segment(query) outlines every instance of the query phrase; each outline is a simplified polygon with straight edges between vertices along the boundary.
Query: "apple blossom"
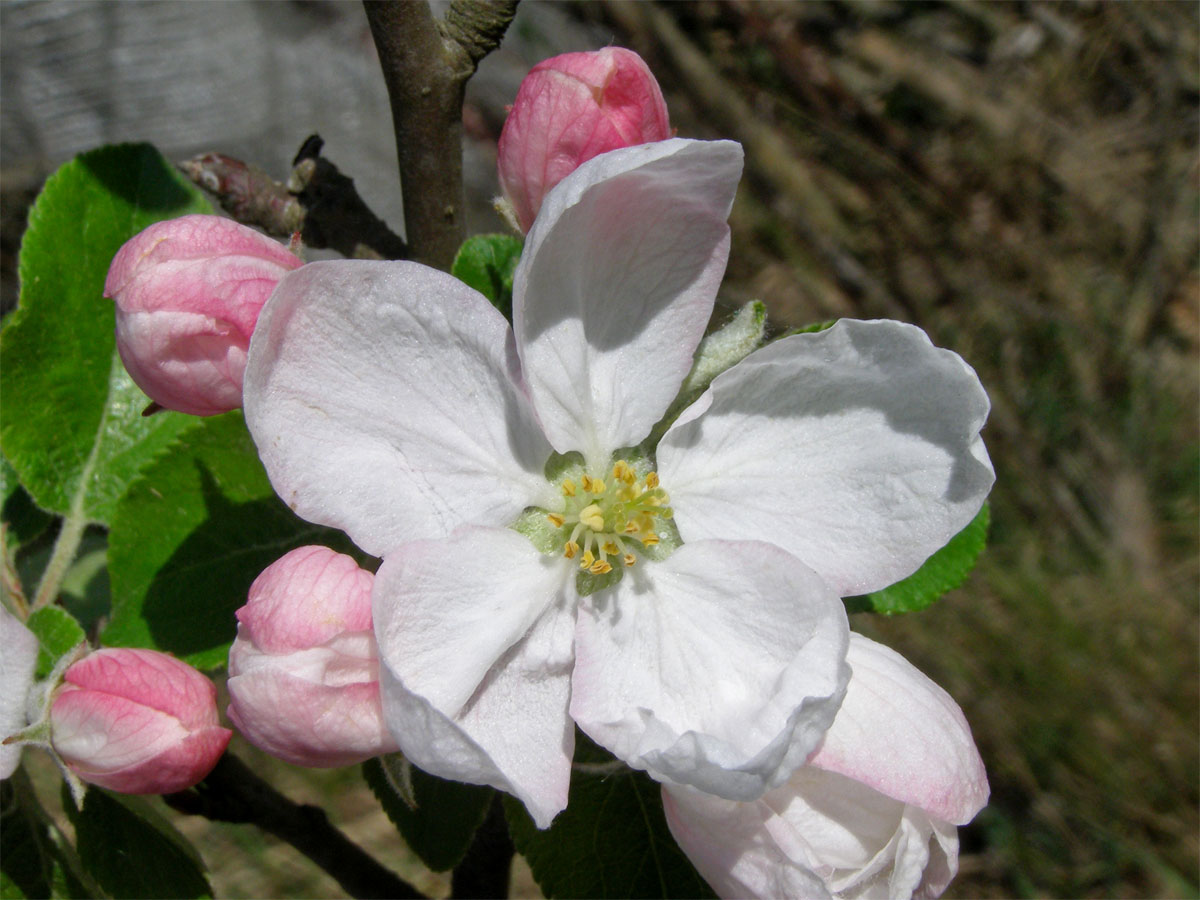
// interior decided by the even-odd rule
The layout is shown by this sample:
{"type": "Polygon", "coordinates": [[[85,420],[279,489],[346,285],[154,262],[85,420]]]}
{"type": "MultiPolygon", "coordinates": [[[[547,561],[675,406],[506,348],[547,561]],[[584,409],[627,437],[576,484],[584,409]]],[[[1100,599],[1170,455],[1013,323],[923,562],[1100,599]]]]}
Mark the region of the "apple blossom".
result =
{"type": "Polygon", "coordinates": [[[967,824],[987,803],[988,787],[983,765],[962,712],[948,694],[893,651],[853,633],[847,658],[853,672],[844,702],[817,752],[786,783],[753,802],[738,803],[679,786],[664,786],[664,809],[672,835],[716,892],[723,897],[937,897],[957,872],[957,825],[967,824]]]}
{"type": "Polygon", "coordinates": [[[731,799],[750,800],[784,783],[813,750],[836,713],[847,682],[848,623],[838,595],[881,588],[914,571],[977,513],[994,477],[979,435],[989,404],[974,372],[955,354],[934,348],[919,329],[891,322],[848,322],[771,343],[719,376],[654,447],[639,447],[676,398],[711,313],[730,244],[727,218],[742,166],[738,144],[674,139],[605,153],[581,165],[547,195],[515,274],[512,329],[484,297],[445,274],[413,263],[344,261],[311,264],[280,281],[252,341],[246,379],[246,419],[276,491],[303,518],[344,529],[363,550],[385,558],[371,591],[385,716],[406,757],[437,775],[499,787],[520,797],[543,828],[566,803],[575,725],[634,768],[731,799]]]}
{"type": "MultiPolygon", "coordinates": [[[[39,649],[39,642],[23,623],[0,604],[0,741],[22,730],[27,724],[26,714],[27,702],[34,680],[34,675],[39,649]]],[[[21,744],[0,745],[0,779],[9,778],[20,763],[21,744]]]]}
{"type": "Polygon", "coordinates": [[[533,67],[522,83],[502,131],[498,146],[498,168],[501,187],[515,214],[522,231],[529,230],[547,192],[582,163],[602,153],[627,146],[663,140],[671,136],[667,110],[659,85],[643,60],[636,53],[618,46],[595,51],[568,53],[550,58],[533,67]]]}
{"type": "Polygon", "coordinates": [[[298,765],[324,767],[347,765],[398,749],[383,721],[378,676],[378,653],[372,629],[370,593],[374,576],[349,557],[319,545],[294,549],[263,571],[251,586],[247,604],[237,611],[238,633],[229,653],[229,717],[249,741],[270,754],[298,765]]]}
{"type": "Polygon", "coordinates": [[[232,732],[219,725],[214,684],[198,671],[168,654],[144,649],[110,648],[97,650],[67,668],[62,685],[55,694],[50,709],[51,745],[69,769],[83,780],[121,793],[144,794],[176,792],[190,787],[208,774],[224,751],[232,732]]]}
{"type": "Polygon", "coordinates": [[[191,215],[154,224],[127,242],[114,258],[107,275],[104,294],[116,302],[116,340],[121,359],[136,384],[161,407],[206,417],[240,407],[246,351],[261,308],[281,276],[303,262],[278,243],[245,226],[218,216],[191,215]]]}

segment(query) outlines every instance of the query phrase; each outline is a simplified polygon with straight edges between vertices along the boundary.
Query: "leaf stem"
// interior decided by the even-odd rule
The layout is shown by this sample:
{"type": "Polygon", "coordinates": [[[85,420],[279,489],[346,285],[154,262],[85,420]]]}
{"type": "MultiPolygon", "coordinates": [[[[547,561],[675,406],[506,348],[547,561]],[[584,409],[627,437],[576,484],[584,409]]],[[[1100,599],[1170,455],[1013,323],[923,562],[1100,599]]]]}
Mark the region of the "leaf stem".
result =
{"type": "Polygon", "coordinates": [[[57,597],[66,573],[76,556],[88,522],[81,512],[73,508],[63,521],[51,555],[29,609],[30,614],[54,602],[57,597]]]}

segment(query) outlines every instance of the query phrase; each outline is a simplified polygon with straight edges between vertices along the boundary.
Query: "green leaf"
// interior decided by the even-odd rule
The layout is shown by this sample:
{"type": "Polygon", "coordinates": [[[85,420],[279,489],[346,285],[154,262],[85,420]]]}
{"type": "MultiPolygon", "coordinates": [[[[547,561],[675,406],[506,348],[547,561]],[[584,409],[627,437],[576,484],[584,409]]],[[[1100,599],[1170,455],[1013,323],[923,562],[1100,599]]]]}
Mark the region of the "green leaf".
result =
{"type": "Polygon", "coordinates": [[[69,897],[75,898],[94,897],[98,891],[85,888],[76,876],[80,867],[78,859],[71,848],[60,843],[58,833],[50,828],[48,815],[42,809],[24,769],[19,769],[14,775],[0,784],[0,807],[3,825],[0,829],[0,900],[16,898],[69,897]]]}
{"type": "Polygon", "coordinates": [[[989,505],[985,503],[975,518],[944,547],[928,559],[917,572],[905,579],[879,591],[866,595],[844,598],[847,611],[852,613],[867,611],[886,614],[913,612],[926,608],[949,591],[961,586],[973,568],[986,543],[990,517],[989,505]]]}
{"type": "Polygon", "coordinates": [[[0,457],[0,520],[5,524],[5,538],[8,549],[16,549],[29,543],[39,537],[53,520],[52,516],[36,506],[27,492],[21,487],[15,471],[6,458],[0,457]]]}
{"type": "Polygon", "coordinates": [[[275,496],[239,411],[206,419],[185,435],[132,486],[118,505],[109,536],[109,570],[112,598],[112,619],[100,638],[104,645],[144,647],[172,652],[194,666],[207,670],[224,665],[236,628],[235,611],[245,604],[249,587],[261,571],[291,549],[308,544],[325,544],[343,552],[356,552],[342,533],[301,521],[275,496]]]}
{"type": "Polygon", "coordinates": [[[475,236],[467,239],[460,248],[452,265],[451,274],[481,293],[511,321],[513,277],[523,248],[523,239],[507,234],[489,234],[475,236]]]}
{"type": "Polygon", "coordinates": [[[119,145],[88,152],[61,167],[47,182],[31,211],[19,258],[20,302],[0,334],[0,352],[4,360],[0,388],[5,400],[0,411],[0,441],[21,482],[41,508],[87,522],[107,523],[127,485],[173,439],[197,420],[175,412],[141,417],[149,401],[128,376],[115,351],[113,303],[102,296],[105,277],[112,258],[125,241],[156,221],[191,213],[212,211],[207,201],[150,145],[119,145]]]}
{"type": "MultiPolygon", "coordinates": [[[[505,795],[505,808],[515,846],[526,859],[537,882],[547,897],[612,898],[688,898],[713,897],[711,890],[679,848],[668,830],[662,808],[660,786],[642,773],[619,767],[613,774],[596,774],[577,769],[572,774],[568,805],[547,830],[539,832],[520,802],[505,795]]],[[[604,769],[613,759],[577,733],[576,762],[604,769]]]]}
{"type": "Polygon", "coordinates": [[[205,898],[213,896],[199,856],[183,836],[143,798],[112,794],[93,787],[88,790],[82,811],[76,810],[68,795],[64,795],[64,806],[75,828],[78,853],[87,871],[110,896],[124,898],[205,898]]]}
{"type": "Polygon", "coordinates": [[[27,627],[38,638],[40,646],[35,675],[40,679],[48,676],[59,659],[86,639],[84,630],[72,615],[63,608],[56,606],[47,606],[33,613],[26,622],[27,627]]]}
{"type": "Polygon", "coordinates": [[[363,776],[385,811],[408,845],[431,870],[438,871],[450,870],[461,861],[475,833],[485,818],[494,794],[491,788],[449,781],[430,775],[415,767],[409,767],[414,806],[410,806],[402,797],[407,788],[394,783],[400,775],[395,770],[401,760],[397,753],[388,757],[368,760],[363,765],[363,776]]]}

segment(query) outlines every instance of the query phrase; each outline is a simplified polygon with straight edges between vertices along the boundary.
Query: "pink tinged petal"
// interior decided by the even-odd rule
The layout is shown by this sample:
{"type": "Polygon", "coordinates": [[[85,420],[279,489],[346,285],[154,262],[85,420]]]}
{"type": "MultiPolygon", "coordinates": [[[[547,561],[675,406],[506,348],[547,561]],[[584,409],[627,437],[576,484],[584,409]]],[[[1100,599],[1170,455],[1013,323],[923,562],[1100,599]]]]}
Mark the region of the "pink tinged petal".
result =
{"type": "Polygon", "coordinates": [[[754,353],[715,379],[711,387],[670,429],[658,447],[659,474],[670,493],[678,528],[686,542],[712,537],[771,541],[802,559],[844,596],[876,591],[909,575],[977,515],[995,476],[979,433],[989,410],[988,399],[973,370],[954,353],[933,347],[920,329],[895,322],[843,320],[826,331],[783,338],[754,353]]]}
{"type": "Polygon", "coordinates": [[[303,262],[274,241],[229,219],[198,215],[157,223],[127,242],[114,259],[106,279],[105,295],[116,301],[116,339],[122,359],[135,382],[160,405],[197,415],[214,415],[240,406],[246,351],[261,308],[282,276],[303,262]]]}
{"type": "Polygon", "coordinates": [[[817,752],[809,760],[809,765],[858,780],[884,795],[923,810],[933,818],[956,825],[967,824],[986,805],[989,789],[984,766],[974,743],[968,723],[954,700],[941,688],[890,648],[852,633],[847,660],[854,671],[843,704],[817,752]]]}
{"type": "Polygon", "coordinates": [[[707,324],[728,254],[729,230],[726,222],[742,167],[741,146],[730,142],[700,142],[675,139],[608,152],[583,164],[549,193],[529,235],[514,279],[514,327],[531,394],[549,441],[560,453],[579,449],[593,466],[604,466],[612,450],[640,442],[666,410],[692,363],[693,354],[707,324]]]}
{"type": "Polygon", "coordinates": [[[190,312],[161,311],[118,315],[116,329],[117,347],[123,363],[133,380],[144,393],[165,408],[200,416],[216,415],[240,407],[242,403],[242,386],[250,334],[238,332],[228,321],[190,312]]]}
{"type": "Polygon", "coordinates": [[[476,784],[487,784],[516,795],[526,805],[538,826],[544,828],[566,804],[574,730],[567,712],[573,649],[574,614],[564,561],[541,556],[522,535],[504,530],[464,528],[446,540],[409,543],[387,558],[378,573],[372,598],[382,664],[381,679],[385,717],[406,758],[432,774],[476,784]]]}
{"type": "Polygon", "coordinates": [[[65,673],[65,684],[81,689],[112,695],[162,712],[177,719],[184,728],[191,730],[219,724],[216,702],[216,688],[210,680],[194,668],[171,656],[156,651],[130,648],[108,648],[98,650],[70,666],[65,673]]]}
{"type": "Polygon", "coordinates": [[[773,545],[757,542],[686,542],[667,559],[631,569],[614,589],[595,596],[578,618],[571,715],[585,732],[624,761],[658,779],[685,783],[729,799],[750,800],[786,780],[814,748],[837,711],[850,673],[844,661],[849,631],[843,606],[833,592],[806,566],[773,545]]]}
{"type": "Polygon", "coordinates": [[[277,657],[250,655],[236,641],[231,651],[229,689],[231,701],[228,713],[235,726],[255,746],[286,762],[309,767],[348,766],[399,748],[384,722],[380,693],[377,655],[353,644],[365,645],[371,636],[363,632],[352,641],[337,639],[328,646],[277,657]]]}
{"type": "Polygon", "coordinates": [[[374,579],[372,573],[360,568],[353,558],[322,546],[306,546],[290,551],[262,572],[250,587],[247,604],[237,611],[239,636],[262,652],[281,655],[293,651],[311,649],[347,632],[369,632],[372,627],[370,595],[374,579]]]}
{"type": "Polygon", "coordinates": [[[498,143],[498,172],[503,191],[512,204],[524,231],[529,231],[545,194],[580,164],[600,154],[623,147],[670,138],[667,108],[656,80],[638,55],[623,48],[610,47],[595,51],[562,54],[537,64],[523,80],[498,143]]]}
{"type": "Polygon", "coordinates": [[[671,785],[664,790],[664,809],[673,835],[701,873],[723,897],[833,896],[839,898],[881,898],[937,897],[957,870],[957,835],[953,826],[931,818],[919,809],[884,796],[866,786],[836,774],[804,766],[785,785],[750,803],[732,803],[686,788],[671,785]]]}
{"type": "MultiPolygon", "coordinates": [[[[33,682],[39,647],[38,639],[19,620],[0,604],[0,740],[27,726],[26,703],[33,682]]],[[[21,754],[21,745],[0,746],[0,779],[5,779],[12,775],[19,763],[21,754]]]]}
{"type": "Polygon", "coordinates": [[[352,261],[315,262],[285,277],[266,306],[251,345],[246,381],[246,420],[276,491],[303,519],[343,529],[366,552],[383,556],[408,539],[444,536],[463,523],[508,524],[528,505],[551,502],[542,470],[550,450],[536,424],[520,380],[512,338],[504,318],[483,297],[449,275],[413,263],[352,261]]]}

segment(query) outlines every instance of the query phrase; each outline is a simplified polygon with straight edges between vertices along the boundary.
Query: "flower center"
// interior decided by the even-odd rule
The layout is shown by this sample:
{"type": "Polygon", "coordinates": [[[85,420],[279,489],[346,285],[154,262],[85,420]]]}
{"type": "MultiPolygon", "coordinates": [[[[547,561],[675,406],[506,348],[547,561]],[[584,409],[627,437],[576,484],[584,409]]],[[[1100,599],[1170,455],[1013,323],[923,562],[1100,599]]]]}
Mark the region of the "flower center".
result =
{"type": "Polygon", "coordinates": [[[579,559],[579,568],[593,575],[603,575],[613,571],[614,559],[626,567],[634,566],[637,558],[635,552],[659,544],[659,522],[672,516],[668,495],[659,485],[658,473],[651,471],[640,480],[631,465],[624,458],[614,462],[609,479],[584,474],[578,484],[568,477],[559,485],[564,498],[564,511],[546,514],[547,520],[567,538],[561,546],[562,555],[569,559],[579,559]]]}

